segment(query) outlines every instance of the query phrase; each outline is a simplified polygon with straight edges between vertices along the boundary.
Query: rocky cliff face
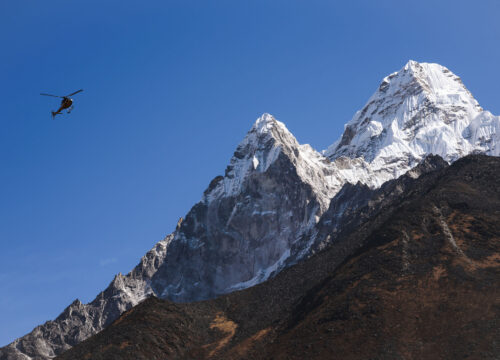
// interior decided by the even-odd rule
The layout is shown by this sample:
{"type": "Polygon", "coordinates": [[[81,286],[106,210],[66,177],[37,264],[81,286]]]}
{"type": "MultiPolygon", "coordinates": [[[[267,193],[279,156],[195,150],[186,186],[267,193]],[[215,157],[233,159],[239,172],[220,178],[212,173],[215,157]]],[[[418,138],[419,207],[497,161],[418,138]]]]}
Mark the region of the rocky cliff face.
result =
{"type": "Polygon", "coordinates": [[[120,314],[134,306],[149,296],[153,294],[150,286],[151,278],[165,258],[167,246],[174,236],[170,235],[163,240],[157,243],[154,248],[144,255],[135,269],[125,276],[117,274],[106,290],[102,291],[90,304],[83,304],[77,299],[70,305],[53,321],[48,321],[44,324],[36,327],[33,331],[0,350],[0,359],[4,360],[25,359],[50,359],[70,348],[92,335],[98,333],[114,321],[120,314]]]}
{"type": "Polygon", "coordinates": [[[351,196],[348,184],[364,184],[367,192],[405,173],[433,152],[449,162],[473,152],[500,155],[500,118],[483,111],[456,75],[438,64],[421,64],[410,61],[404,68],[386,78],[364,108],[347,124],[342,138],[321,153],[306,145],[300,145],[283,124],[267,113],[258,119],[236,150],[224,175],[214,178],[198,203],[192,208],[178,228],[143,257],[140,263],[129,275],[117,275],[108,288],[87,305],[75,301],[55,320],[38,327],[31,333],[0,350],[0,359],[46,359],[51,358],[93,334],[99,332],[122,313],[150,295],[182,302],[211,298],[258,284],[336,240],[330,231],[326,237],[317,224],[340,231],[348,217],[355,217],[355,211],[364,203],[362,191],[356,189],[357,196],[351,196]],[[320,221],[325,212],[329,212],[331,220],[320,221]]]}
{"type": "Polygon", "coordinates": [[[201,201],[189,212],[168,248],[168,257],[152,278],[152,287],[159,296],[177,301],[190,301],[209,298],[260,283],[282,267],[284,262],[290,255],[290,249],[304,231],[314,224],[328,206],[329,196],[334,193],[319,168],[323,157],[308,147],[300,146],[283,124],[266,114],[258,120],[236,150],[224,176],[216,177],[205,192],[201,201]]]}

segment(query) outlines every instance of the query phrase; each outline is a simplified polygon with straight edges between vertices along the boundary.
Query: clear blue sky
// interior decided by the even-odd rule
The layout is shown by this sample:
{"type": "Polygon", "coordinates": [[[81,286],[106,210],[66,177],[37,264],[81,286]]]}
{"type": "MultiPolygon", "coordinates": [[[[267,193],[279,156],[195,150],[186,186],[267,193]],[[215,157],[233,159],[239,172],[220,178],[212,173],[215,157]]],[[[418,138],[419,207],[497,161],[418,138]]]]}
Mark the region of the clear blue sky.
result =
{"type": "Polygon", "coordinates": [[[115,273],[130,271],[148,249],[174,229],[175,223],[199,200],[210,179],[223,172],[237,144],[259,115],[268,111],[284,122],[301,143],[308,143],[321,151],[340,136],[344,123],[366,102],[384,76],[402,67],[410,59],[443,64],[460,76],[483,107],[500,115],[500,3],[496,1],[375,1],[221,0],[75,1],[5,0],[0,2],[0,121],[0,345],[4,345],[47,320],[54,318],[77,297],[86,303],[109,284],[115,273]],[[57,107],[57,99],[39,96],[40,92],[63,94],[82,88],[86,90],[77,96],[74,113],[51,120],[50,111],[57,107]]]}

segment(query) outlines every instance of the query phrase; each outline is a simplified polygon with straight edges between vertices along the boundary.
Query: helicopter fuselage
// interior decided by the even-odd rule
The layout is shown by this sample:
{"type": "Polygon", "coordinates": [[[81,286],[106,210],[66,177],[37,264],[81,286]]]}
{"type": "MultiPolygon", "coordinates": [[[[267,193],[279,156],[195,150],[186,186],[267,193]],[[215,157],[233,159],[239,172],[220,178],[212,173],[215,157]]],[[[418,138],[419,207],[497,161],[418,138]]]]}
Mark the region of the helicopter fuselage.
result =
{"type": "Polygon", "coordinates": [[[60,109],[58,111],[65,109],[66,109],[72,106],[73,102],[73,100],[69,98],[65,97],[61,102],[60,109]]]}
{"type": "MultiPolygon", "coordinates": [[[[67,109],[72,107],[73,101],[72,99],[65,97],[64,97],[58,110],[54,112],[53,111],[53,116],[54,116],[61,113],[62,110],[67,109]]],[[[68,114],[69,112],[71,110],[68,110],[68,114]]]]}

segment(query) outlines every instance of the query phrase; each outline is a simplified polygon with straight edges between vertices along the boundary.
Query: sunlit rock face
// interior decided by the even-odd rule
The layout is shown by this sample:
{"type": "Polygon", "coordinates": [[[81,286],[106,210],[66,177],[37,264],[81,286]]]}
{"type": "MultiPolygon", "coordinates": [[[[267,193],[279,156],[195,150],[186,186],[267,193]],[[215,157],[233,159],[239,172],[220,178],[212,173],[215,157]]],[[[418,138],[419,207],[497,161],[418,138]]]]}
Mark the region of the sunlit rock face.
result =
{"type": "Polygon", "coordinates": [[[221,294],[251,286],[266,280],[272,274],[281,268],[284,262],[290,255],[290,249],[301,233],[312,225],[326,208],[329,188],[321,172],[313,160],[321,161],[322,155],[311,152],[314,157],[310,159],[303,155],[304,151],[284,125],[266,114],[258,120],[238,147],[223,176],[215,177],[200,202],[193,207],[181,225],[168,249],[167,258],[153,278],[153,288],[159,296],[178,301],[189,301],[210,298],[221,294]],[[313,176],[305,177],[304,171],[310,171],[313,176]]]}

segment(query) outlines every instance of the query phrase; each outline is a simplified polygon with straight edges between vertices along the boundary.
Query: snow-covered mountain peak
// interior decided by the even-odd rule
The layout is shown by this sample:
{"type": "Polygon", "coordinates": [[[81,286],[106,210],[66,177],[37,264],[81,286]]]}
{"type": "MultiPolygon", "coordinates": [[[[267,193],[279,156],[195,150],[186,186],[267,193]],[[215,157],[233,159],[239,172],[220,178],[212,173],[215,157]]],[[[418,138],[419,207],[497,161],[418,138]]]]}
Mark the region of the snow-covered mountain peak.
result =
{"type": "Polygon", "coordinates": [[[386,173],[387,177],[394,177],[400,175],[415,165],[428,154],[438,154],[449,162],[476,150],[492,154],[493,149],[489,145],[492,134],[498,133],[495,129],[498,125],[498,118],[485,115],[482,108],[465,87],[460,78],[442,65],[427,63],[420,63],[410,60],[402,69],[384,78],[378,89],[370,98],[362,110],[358,111],[346,125],[343,136],[323,153],[332,160],[342,157],[360,158],[367,162],[372,170],[386,173]],[[483,128],[483,135],[478,135],[477,128],[483,128]]]}
{"type": "Polygon", "coordinates": [[[282,123],[276,120],[272,115],[268,113],[265,113],[257,119],[254,124],[251,130],[255,130],[259,133],[265,133],[272,129],[273,126],[281,126],[285,128],[286,129],[285,125],[282,123]]]}
{"type": "MultiPolygon", "coordinates": [[[[478,113],[483,110],[467,89],[460,78],[445,67],[435,63],[421,63],[410,60],[404,67],[384,78],[378,89],[369,100],[367,104],[363,110],[372,103],[378,103],[383,102],[387,105],[394,105],[393,99],[404,99],[415,97],[421,102],[430,103],[438,105],[446,105],[465,106],[478,113]]],[[[354,117],[349,124],[353,123],[357,116],[354,117]]]]}
{"type": "Polygon", "coordinates": [[[293,135],[282,122],[278,121],[275,117],[268,113],[265,113],[258,118],[244,139],[239,145],[238,148],[244,147],[250,144],[260,144],[257,146],[263,146],[272,138],[273,141],[277,142],[276,146],[298,146],[299,144],[293,135]]]}
{"type": "Polygon", "coordinates": [[[215,178],[205,193],[204,197],[206,201],[210,201],[215,197],[235,195],[242,190],[242,183],[247,176],[253,172],[265,172],[278,157],[281,152],[293,153],[300,145],[283,123],[277,120],[271,114],[265,113],[257,119],[245,137],[239,144],[236,149],[225,172],[225,176],[215,178]]]}
{"type": "Polygon", "coordinates": [[[281,155],[285,157],[293,166],[297,175],[303,182],[308,184],[316,195],[320,206],[320,212],[325,211],[328,206],[330,198],[338,191],[339,183],[332,184],[330,171],[324,167],[330,162],[326,158],[307,144],[301,145],[283,123],[278,120],[268,113],[264,113],[254,124],[238,146],[231,159],[224,176],[216,177],[205,192],[203,200],[207,203],[211,202],[222,197],[227,197],[236,195],[246,189],[243,185],[248,178],[258,173],[266,173],[281,155]]]}
{"type": "Polygon", "coordinates": [[[401,84],[407,82],[415,82],[419,84],[423,93],[432,101],[439,103],[465,103],[479,111],[483,110],[467,89],[460,78],[445,67],[439,64],[433,63],[421,63],[411,60],[398,72],[395,74],[394,78],[401,84]]]}

